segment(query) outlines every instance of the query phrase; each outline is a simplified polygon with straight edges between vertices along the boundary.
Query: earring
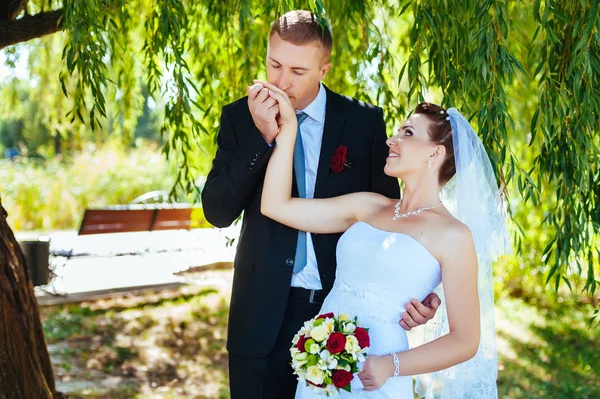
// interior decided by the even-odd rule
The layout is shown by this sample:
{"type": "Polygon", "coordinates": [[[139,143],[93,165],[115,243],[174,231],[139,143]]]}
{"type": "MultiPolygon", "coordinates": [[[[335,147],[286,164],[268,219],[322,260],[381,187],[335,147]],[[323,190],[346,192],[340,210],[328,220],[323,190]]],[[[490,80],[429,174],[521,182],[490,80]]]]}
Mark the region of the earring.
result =
{"type": "Polygon", "coordinates": [[[431,159],[429,159],[427,163],[428,164],[428,168],[431,169],[432,167],[431,159]]]}

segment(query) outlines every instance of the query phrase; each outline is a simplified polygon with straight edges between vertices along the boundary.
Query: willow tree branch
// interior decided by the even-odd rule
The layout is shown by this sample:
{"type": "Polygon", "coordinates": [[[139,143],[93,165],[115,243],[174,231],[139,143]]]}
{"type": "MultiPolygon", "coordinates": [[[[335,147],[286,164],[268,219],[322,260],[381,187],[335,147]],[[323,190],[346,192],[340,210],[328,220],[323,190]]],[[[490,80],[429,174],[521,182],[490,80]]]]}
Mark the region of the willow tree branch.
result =
{"type": "Polygon", "coordinates": [[[26,16],[16,20],[0,20],[0,50],[6,47],[57,32],[62,29],[62,23],[63,9],[50,12],[45,12],[31,16],[26,16]]]}
{"type": "Polygon", "coordinates": [[[0,20],[13,20],[26,8],[28,0],[0,0],[0,20]]]}

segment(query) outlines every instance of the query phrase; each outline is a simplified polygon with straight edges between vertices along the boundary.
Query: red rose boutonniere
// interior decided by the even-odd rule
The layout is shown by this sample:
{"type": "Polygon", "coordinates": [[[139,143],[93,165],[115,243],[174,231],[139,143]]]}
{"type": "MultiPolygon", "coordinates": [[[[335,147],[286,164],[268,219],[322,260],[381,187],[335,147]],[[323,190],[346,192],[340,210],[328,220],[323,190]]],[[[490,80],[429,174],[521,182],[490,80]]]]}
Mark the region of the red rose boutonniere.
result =
{"type": "Polygon", "coordinates": [[[333,154],[332,158],[330,162],[330,167],[333,172],[337,174],[343,171],[345,167],[350,167],[350,164],[347,159],[347,152],[348,148],[343,145],[339,145],[335,150],[333,154]]]}

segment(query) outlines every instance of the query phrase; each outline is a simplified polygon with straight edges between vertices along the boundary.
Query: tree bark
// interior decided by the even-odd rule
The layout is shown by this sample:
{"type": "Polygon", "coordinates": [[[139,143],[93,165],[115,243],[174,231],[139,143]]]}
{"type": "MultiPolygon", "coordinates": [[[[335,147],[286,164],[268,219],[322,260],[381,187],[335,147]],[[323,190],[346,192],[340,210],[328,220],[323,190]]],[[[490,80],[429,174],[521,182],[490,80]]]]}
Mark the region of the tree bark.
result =
{"type": "Polygon", "coordinates": [[[22,18],[14,20],[0,18],[0,50],[8,46],[23,42],[49,34],[54,33],[62,29],[62,22],[63,10],[55,10],[57,11],[45,12],[31,16],[26,15],[22,18]]]}
{"type": "Polygon", "coordinates": [[[50,360],[40,319],[39,310],[23,253],[6,221],[7,214],[0,201],[0,399],[50,399],[55,398],[55,389],[54,378],[50,360]]]}
{"type": "Polygon", "coordinates": [[[26,7],[28,0],[0,0],[0,20],[14,20],[26,7]]]}

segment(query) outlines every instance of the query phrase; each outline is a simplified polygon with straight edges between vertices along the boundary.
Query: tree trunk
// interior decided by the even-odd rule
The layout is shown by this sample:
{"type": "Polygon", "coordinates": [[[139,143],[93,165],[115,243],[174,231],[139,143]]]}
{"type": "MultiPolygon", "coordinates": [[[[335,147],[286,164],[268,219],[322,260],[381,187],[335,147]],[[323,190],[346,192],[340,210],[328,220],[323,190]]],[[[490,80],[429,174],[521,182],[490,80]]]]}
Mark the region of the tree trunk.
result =
{"type": "Polygon", "coordinates": [[[53,372],[40,319],[39,310],[23,253],[6,221],[7,214],[0,201],[0,399],[50,399],[55,398],[55,388],[53,372]]]}

